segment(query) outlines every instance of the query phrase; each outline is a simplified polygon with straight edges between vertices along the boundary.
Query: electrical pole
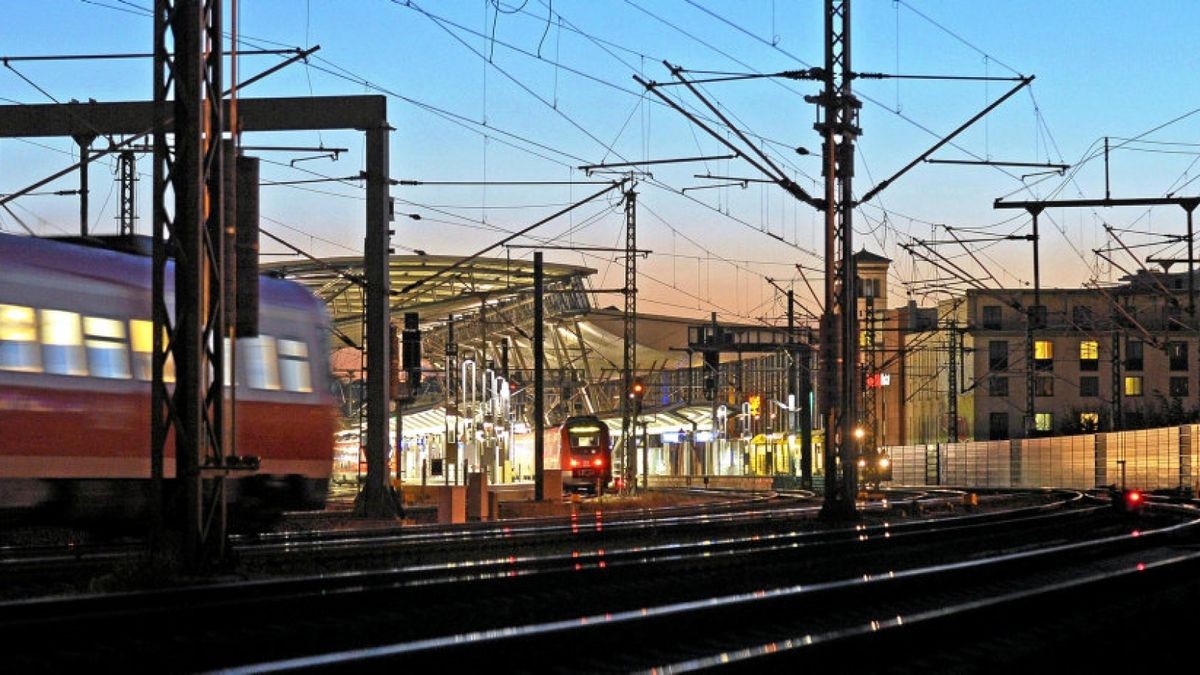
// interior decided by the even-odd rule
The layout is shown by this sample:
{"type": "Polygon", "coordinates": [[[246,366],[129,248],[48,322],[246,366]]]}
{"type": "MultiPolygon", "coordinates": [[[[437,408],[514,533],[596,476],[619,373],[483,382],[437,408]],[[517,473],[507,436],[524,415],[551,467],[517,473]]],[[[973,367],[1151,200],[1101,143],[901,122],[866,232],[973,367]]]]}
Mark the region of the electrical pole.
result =
{"type": "Polygon", "coordinates": [[[125,150],[118,155],[118,179],[120,187],[120,198],[118,219],[119,223],[119,232],[121,236],[131,236],[134,231],[134,222],[137,218],[135,203],[137,177],[135,155],[133,151],[125,150]]]}
{"type": "Polygon", "coordinates": [[[634,371],[636,367],[636,213],[636,193],[631,182],[630,188],[625,192],[626,237],[623,329],[622,399],[622,480],[621,493],[629,492],[637,478],[634,464],[636,457],[636,436],[635,401],[633,397],[634,371]]]}
{"type": "Polygon", "coordinates": [[[183,502],[181,536],[183,561],[195,568],[224,554],[224,490],[223,414],[222,283],[222,146],[223,114],[221,78],[222,40],[221,2],[156,0],[154,12],[154,195],[152,281],[154,359],[152,363],[151,464],[156,539],[162,540],[164,452],[173,430],[177,481],[183,502]],[[175,250],[175,311],[173,317],[165,304],[167,250],[175,250]],[[169,390],[163,373],[169,358],[174,362],[176,383],[169,390]],[[167,124],[173,124],[174,154],[167,144],[167,124]],[[174,192],[174,210],[167,210],[166,193],[174,192]],[[206,478],[211,485],[212,495],[205,495],[206,478]]]}
{"type": "Polygon", "coordinates": [[[797,425],[799,405],[797,386],[798,359],[800,358],[795,331],[795,306],[794,291],[790,288],[787,292],[787,372],[787,381],[786,390],[788,407],[787,413],[789,440],[793,448],[797,432],[797,425]]]}
{"type": "Polygon", "coordinates": [[[1109,427],[1109,431],[1120,431],[1123,427],[1122,394],[1120,337],[1122,332],[1115,327],[1111,334],[1111,349],[1110,360],[1111,370],[1112,416],[1109,427]]]}
{"type": "Polygon", "coordinates": [[[541,251],[534,251],[534,323],[533,327],[534,391],[534,416],[535,474],[535,501],[541,502],[545,499],[544,477],[545,465],[544,454],[545,450],[544,367],[544,283],[543,255],[541,251]]]}
{"type": "Polygon", "coordinates": [[[957,377],[958,365],[958,331],[956,319],[950,319],[948,326],[949,349],[948,370],[948,419],[947,423],[948,441],[955,444],[959,441],[958,430],[958,381],[957,377]]]}
{"type": "Polygon", "coordinates": [[[825,0],[825,46],[824,91],[813,101],[821,104],[824,116],[814,127],[823,137],[823,173],[825,180],[825,299],[821,330],[821,347],[823,380],[822,399],[825,416],[825,498],[821,515],[832,518],[848,518],[855,514],[857,487],[856,467],[853,452],[853,430],[857,421],[857,372],[858,368],[856,274],[853,252],[852,210],[854,206],[852,188],[855,137],[861,132],[857,124],[857,111],[861,104],[852,94],[850,0],[825,0]],[[838,481],[838,462],[842,478],[838,481]]]}

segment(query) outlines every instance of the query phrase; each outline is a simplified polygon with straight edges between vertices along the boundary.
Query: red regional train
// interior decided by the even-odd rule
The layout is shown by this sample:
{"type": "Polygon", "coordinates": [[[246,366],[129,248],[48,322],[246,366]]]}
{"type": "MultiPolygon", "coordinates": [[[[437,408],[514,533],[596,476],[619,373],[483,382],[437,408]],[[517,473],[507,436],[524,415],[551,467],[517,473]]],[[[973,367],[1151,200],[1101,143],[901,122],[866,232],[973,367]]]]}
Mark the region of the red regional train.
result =
{"type": "MultiPolygon", "coordinates": [[[[43,516],[67,520],[136,518],[145,515],[150,495],[150,390],[153,328],[151,317],[151,257],[66,242],[0,233],[0,514],[7,516],[43,516]]],[[[331,391],[326,341],[328,321],[323,304],[304,288],[286,280],[260,277],[260,336],[237,339],[236,446],[239,455],[262,458],[257,474],[228,481],[233,514],[323,507],[331,471],[336,409],[331,391]]],[[[169,443],[164,468],[169,495],[174,488],[175,458],[169,443]]],[[[168,309],[173,312],[173,267],[167,265],[168,309]]]]}
{"type": "Polygon", "coordinates": [[[563,478],[563,491],[583,490],[602,493],[612,480],[612,451],[608,426],[596,416],[574,416],[566,419],[561,426],[546,430],[547,454],[553,454],[553,449],[558,448],[563,478]]]}

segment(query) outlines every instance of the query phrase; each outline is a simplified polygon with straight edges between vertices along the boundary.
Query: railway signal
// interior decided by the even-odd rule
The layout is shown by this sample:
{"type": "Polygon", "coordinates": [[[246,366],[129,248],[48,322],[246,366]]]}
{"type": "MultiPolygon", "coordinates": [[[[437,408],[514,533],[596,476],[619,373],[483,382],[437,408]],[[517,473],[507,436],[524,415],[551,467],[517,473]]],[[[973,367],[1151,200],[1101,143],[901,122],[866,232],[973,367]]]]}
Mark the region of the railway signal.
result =
{"type": "Polygon", "coordinates": [[[1145,505],[1146,501],[1144,493],[1138,489],[1118,490],[1114,489],[1110,491],[1111,503],[1114,509],[1120,513],[1126,514],[1137,515],[1141,513],[1145,505]]]}

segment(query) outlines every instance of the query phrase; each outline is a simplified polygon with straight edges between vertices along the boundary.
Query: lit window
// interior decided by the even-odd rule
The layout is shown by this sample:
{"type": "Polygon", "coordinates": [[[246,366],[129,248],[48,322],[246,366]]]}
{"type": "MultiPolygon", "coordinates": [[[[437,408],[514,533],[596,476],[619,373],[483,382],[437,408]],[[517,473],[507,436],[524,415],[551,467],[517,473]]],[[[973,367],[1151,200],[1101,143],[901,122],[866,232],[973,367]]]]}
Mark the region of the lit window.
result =
{"type": "Polygon", "coordinates": [[[1040,432],[1048,432],[1052,431],[1053,425],[1053,417],[1052,413],[1035,413],[1035,429],[1040,432]]]}
{"type": "Polygon", "coordinates": [[[1099,360],[1099,350],[1098,341],[1090,340],[1085,340],[1080,342],[1080,346],[1079,357],[1081,361],[1099,360]]]}
{"type": "Polygon", "coordinates": [[[1040,361],[1053,359],[1053,342],[1046,340],[1039,340],[1034,342],[1034,359],[1040,361]]]}
{"type": "Polygon", "coordinates": [[[1128,376],[1124,378],[1124,394],[1131,397],[1142,396],[1143,390],[1143,380],[1142,376],[1128,376]]]}
{"type": "Polygon", "coordinates": [[[85,343],[90,371],[93,376],[112,379],[130,379],[131,373],[126,338],[125,325],[122,321],[95,317],[84,317],[84,327],[85,343]]]}
{"type": "Polygon", "coordinates": [[[278,344],[280,375],[283,388],[288,391],[299,392],[311,392],[312,388],[310,364],[308,358],[307,344],[301,341],[279,339],[278,344]]]}
{"type": "Polygon", "coordinates": [[[56,310],[40,310],[44,366],[46,373],[69,375],[87,375],[82,335],[81,318],[78,313],[56,310]]]}
{"type": "Polygon", "coordinates": [[[1079,416],[1080,426],[1083,431],[1095,431],[1099,429],[1100,420],[1098,412],[1082,412],[1079,416]]]}
{"type": "Polygon", "coordinates": [[[41,370],[41,361],[37,341],[37,336],[34,310],[30,307],[0,304],[0,369],[9,370],[36,372],[41,370]]]}
{"type": "Polygon", "coordinates": [[[270,390],[277,390],[281,388],[280,382],[278,358],[275,338],[268,336],[242,339],[239,343],[243,350],[243,358],[240,363],[247,385],[255,389],[270,390]]]}
{"type": "MultiPolygon", "coordinates": [[[[130,320],[130,334],[133,357],[133,368],[135,377],[143,382],[152,380],[153,321],[143,320],[130,320]]],[[[169,354],[164,365],[164,383],[170,383],[175,381],[173,358],[169,354]]],[[[166,331],[164,327],[163,344],[167,343],[166,331]]]]}

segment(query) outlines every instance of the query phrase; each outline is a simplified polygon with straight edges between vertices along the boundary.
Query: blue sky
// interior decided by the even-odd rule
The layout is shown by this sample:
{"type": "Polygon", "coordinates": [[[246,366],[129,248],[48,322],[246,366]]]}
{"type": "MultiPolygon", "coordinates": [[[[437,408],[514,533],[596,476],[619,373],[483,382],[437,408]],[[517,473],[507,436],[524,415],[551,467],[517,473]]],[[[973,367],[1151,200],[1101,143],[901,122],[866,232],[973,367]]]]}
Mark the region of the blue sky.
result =
{"type": "MultiPolygon", "coordinates": [[[[244,91],[246,97],[388,93],[393,178],[433,181],[529,180],[588,181],[579,164],[724,154],[724,149],[681,116],[644,96],[631,75],[668,81],[662,59],[695,70],[767,73],[822,64],[821,1],[615,0],[436,0],[258,0],[243,3],[240,31],[251,47],[322,46],[309,65],[295,65],[244,91]]],[[[1000,234],[1027,232],[1028,217],[991,208],[994,198],[1103,197],[1103,163],[1093,155],[1104,136],[1139,139],[1112,152],[1112,196],[1196,195],[1200,123],[1194,74],[1200,71],[1200,52],[1193,48],[1200,8],[1196,2],[858,0],[853,7],[853,66],[862,72],[980,76],[1036,75],[1037,80],[934,157],[1073,164],[1067,176],[1020,177],[1035,170],[921,164],[856,213],[857,241],[895,260],[891,304],[904,301],[904,286],[939,274],[911,260],[898,244],[914,239],[946,238],[936,224],[985,229],[1000,234]]],[[[776,321],[783,310],[764,276],[809,297],[793,265],[821,266],[821,215],[768,185],[680,191],[710,183],[694,173],[757,177],[745,162],[729,160],[655,168],[639,185],[639,246],[653,250],[638,284],[644,312],[776,321]]],[[[452,255],[474,252],[596,189],[581,185],[535,187],[396,187],[397,211],[423,216],[396,222],[396,249],[452,255]]],[[[857,80],[855,87],[864,100],[856,193],[862,194],[1007,90],[1009,83],[857,80]]],[[[0,34],[0,56],[82,53],[149,52],[152,37],[147,0],[8,0],[0,34]]],[[[814,83],[759,80],[705,86],[706,93],[805,187],[819,193],[819,162],[790,151],[797,145],[817,149],[813,108],[802,96],[818,92],[814,83]]],[[[1183,233],[1182,209],[1057,210],[1046,212],[1042,283],[1067,286],[1115,276],[1090,251],[1109,245],[1102,223],[1139,231],[1120,235],[1127,245],[1163,240],[1140,232],[1183,233]]],[[[362,191],[358,182],[263,188],[264,228],[318,255],[351,255],[362,249],[362,191]]],[[[147,99],[151,91],[150,61],[12,62],[0,71],[0,104],[147,99]]],[[[362,168],[362,137],[357,133],[302,132],[246,137],[245,144],[348,148],[335,162],[311,153],[264,154],[265,181],[352,176],[362,168]]],[[[0,140],[0,192],[11,192],[73,162],[74,144],[65,139],[0,140]]],[[[605,200],[536,231],[556,245],[618,246],[624,231],[620,205],[605,200]]],[[[77,230],[78,206],[68,197],[30,196],[12,205],[25,224],[42,234],[77,230]]],[[[1005,285],[1028,283],[1032,276],[1028,243],[981,244],[979,254],[1005,285]]],[[[114,168],[104,159],[91,171],[93,229],[116,231],[114,168]]],[[[596,268],[598,288],[621,284],[621,266],[609,256],[554,251],[547,258],[596,268]]],[[[278,57],[243,57],[244,76],[265,69],[278,57]]],[[[143,160],[140,203],[149,204],[149,160],[143,160]]],[[[0,211],[0,229],[22,231],[12,215],[0,211]]],[[[676,88],[669,92],[694,110],[700,102],[676,88]]],[[[1180,255],[1178,250],[1150,246],[1142,255],[1180,255]]],[[[75,188],[73,177],[50,188],[75,188]]]]}

